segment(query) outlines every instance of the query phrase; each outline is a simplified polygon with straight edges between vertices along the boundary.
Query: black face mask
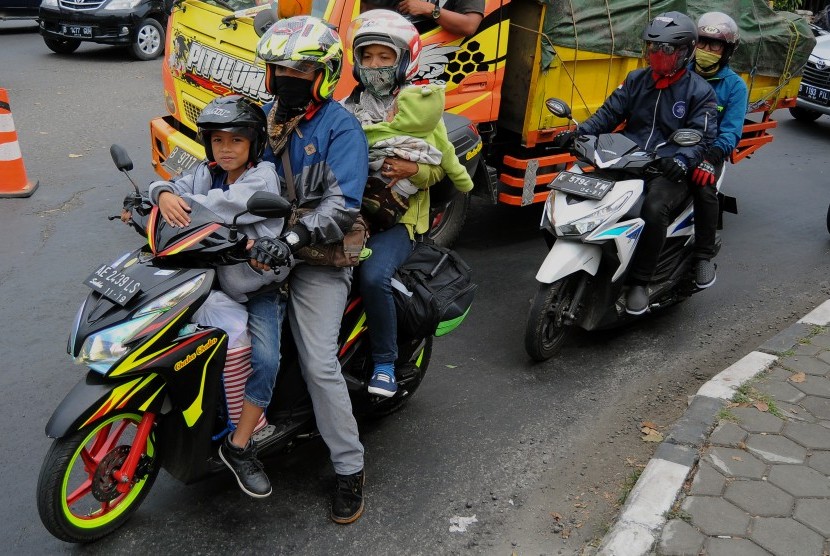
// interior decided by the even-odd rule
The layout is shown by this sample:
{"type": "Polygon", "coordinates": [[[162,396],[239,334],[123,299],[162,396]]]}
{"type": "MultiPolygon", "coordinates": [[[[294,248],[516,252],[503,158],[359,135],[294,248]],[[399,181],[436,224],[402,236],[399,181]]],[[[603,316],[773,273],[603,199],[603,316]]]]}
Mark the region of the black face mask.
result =
{"type": "Polygon", "coordinates": [[[303,113],[312,100],[311,86],[313,82],[301,78],[286,76],[277,76],[272,78],[272,91],[277,99],[277,119],[284,121],[292,117],[303,113]]]}

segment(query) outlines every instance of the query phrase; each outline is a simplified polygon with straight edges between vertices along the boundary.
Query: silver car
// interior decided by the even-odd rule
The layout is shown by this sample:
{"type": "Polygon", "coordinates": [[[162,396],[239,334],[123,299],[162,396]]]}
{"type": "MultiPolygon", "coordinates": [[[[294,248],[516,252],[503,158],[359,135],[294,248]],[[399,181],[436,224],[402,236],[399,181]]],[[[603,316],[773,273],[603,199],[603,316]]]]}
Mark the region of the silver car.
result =
{"type": "Polygon", "coordinates": [[[804,68],[798,95],[796,106],[789,110],[795,119],[802,121],[814,121],[822,115],[830,115],[830,33],[817,27],[813,27],[816,37],[816,44],[804,68]]]}

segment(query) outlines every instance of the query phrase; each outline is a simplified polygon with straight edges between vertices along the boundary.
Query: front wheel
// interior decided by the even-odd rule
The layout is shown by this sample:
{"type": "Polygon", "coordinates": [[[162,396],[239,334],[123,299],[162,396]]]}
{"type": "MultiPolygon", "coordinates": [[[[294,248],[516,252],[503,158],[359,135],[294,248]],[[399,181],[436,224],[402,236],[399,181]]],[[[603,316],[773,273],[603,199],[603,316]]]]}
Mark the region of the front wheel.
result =
{"type": "Polygon", "coordinates": [[[81,44],[81,40],[71,39],[64,39],[44,38],[44,42],[49,49],[58,54],[70,54],[77,50],[81,44]]]}
{"type": "Polygon", "coordinates": [[[793,107],[789,109],[790,113],[794,119],[804,122],[813,122],[821,116],[820,112],[815,111],[799,107],[793,107]]]}
{"type": "Polygon", "coordinates": [[[123,464],[132,447],[141,418],[138,414],[122,412],[53,442],[40,471],[37,490],[37,505],[42,522],[50,533],[63,541],[81,543],[95,541],[120,527],[138,507],[149,491],[158,473],[160,461],[152,432],[148,438],[140,459],[133,481],[125,493],[118,490],[118,482],[113,475],[123,464]]]}
{"type": "Polygon", "coordinates": [[[130,48],[133,55],[136,59],[144,61],[154,59],[161,55],[164,49],[165,35],[165,30],[159,22],[151,18],[146,18],[140,22],[137,28],[130,48]]]}
{"type": "Polygon", "coordinates": [[[550,284],[540,284],[537,292],[532,302],[526,325],[525,338],[525,348],[530,357],[539,362],[547,360],[554,356],[559,350],[567,338],[573,324],[565,314],[570,307],[578,282],[578,276],[571,275],[550,284]]]}

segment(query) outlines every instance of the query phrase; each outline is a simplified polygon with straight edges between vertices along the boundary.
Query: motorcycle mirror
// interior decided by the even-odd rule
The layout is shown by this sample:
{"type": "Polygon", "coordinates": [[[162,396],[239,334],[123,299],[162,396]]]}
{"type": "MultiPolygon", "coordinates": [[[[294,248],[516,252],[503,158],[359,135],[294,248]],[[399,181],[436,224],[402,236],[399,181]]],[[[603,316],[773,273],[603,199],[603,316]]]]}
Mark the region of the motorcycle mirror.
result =
{"type": "Polygon", "coordinates": [[[681,146],[692,146],[698,144],[703,138],[701,131],[690,129],[678,129],[670,136],[669,141],[681,146]]]}
{"type": "Polygon", "coordinates": [[[128,171],[133,169],[133,163],[124,147],[116,144],[112,144],[110,149],[110,153],[113,161],[118,169],[121,171],[128,171]]]}
{"type": "Polygon", "coordinates": [[[565,101],[557,98],[550,98],[545,101],[546,108],[554,115],[561,118],[571,119],[572,115],[570,108],[565,101]]]}
{"type": "Polygon", "coordinates": [[[273,193],[262,191],[256,191],[249,199],[247,203],[247,211],[252,214],[259,216],[270,218],[282,218],[290,215],[292,208],[292,204],[288,200],[281,196],[273,193]]]}
{"type": "Polygon", "coordinates": [[[276,21],[270,8],[266,8],[256,14],[253,21],[253,26],[257,36],[262,37],[264,34],[276,21]]]}

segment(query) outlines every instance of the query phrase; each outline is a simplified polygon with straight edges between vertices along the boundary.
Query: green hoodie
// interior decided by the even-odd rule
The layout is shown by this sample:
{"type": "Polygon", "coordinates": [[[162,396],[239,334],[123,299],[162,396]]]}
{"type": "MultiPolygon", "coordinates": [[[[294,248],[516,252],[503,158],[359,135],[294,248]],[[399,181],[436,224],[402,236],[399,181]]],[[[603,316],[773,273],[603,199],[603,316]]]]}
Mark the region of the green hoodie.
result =
{"type": "MultiPolygon", "coordinates": [[[[444,108],[445,96],[443,87],[435,84],[407,86],[398,95],[396,101],[398,111],[391,122],[382,122],[365,126],[364,130],[370,147],[379,141],[402,135],[407,135],[422,139],[439,150],[442,154],[441,168],[459,191],[466,192],[473,188],[473,183],[465,168],[458,159],[453,146],[449,140],[442,116],[444,108]]],[[[409,198],[410,207],[400,220],[406,225],[411,233],[425,233],[429,228],[429,194],[426,188],[409,198]]]]}

